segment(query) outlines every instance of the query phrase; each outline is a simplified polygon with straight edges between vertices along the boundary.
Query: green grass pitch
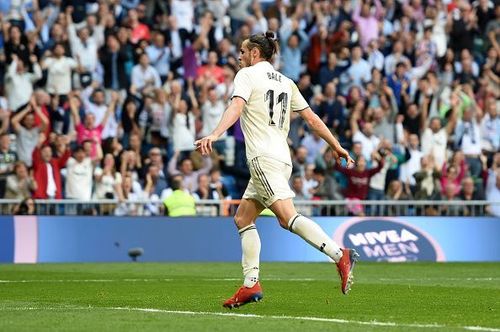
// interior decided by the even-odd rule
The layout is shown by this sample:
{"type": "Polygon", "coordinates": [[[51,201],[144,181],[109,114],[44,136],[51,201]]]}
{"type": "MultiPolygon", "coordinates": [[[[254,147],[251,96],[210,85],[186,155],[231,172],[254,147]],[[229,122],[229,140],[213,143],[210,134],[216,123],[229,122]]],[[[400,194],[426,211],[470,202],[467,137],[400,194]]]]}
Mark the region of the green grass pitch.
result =
{"type": "Polygon", "coordinates": [[[500,263],[444,263],[378,264],[361,262],[356,266],[354,290],[347,296],[342,295],[334,265],[326,263],[265,263],[260,267],[264,297],[263,302],[250,304],[230,311],[221,306],[222,302],[234,292],[241,283],[240,265],[236,263],[144,263],[0,265],[0,331],[209,331],[451,331],[500,331],[500,263]]]}

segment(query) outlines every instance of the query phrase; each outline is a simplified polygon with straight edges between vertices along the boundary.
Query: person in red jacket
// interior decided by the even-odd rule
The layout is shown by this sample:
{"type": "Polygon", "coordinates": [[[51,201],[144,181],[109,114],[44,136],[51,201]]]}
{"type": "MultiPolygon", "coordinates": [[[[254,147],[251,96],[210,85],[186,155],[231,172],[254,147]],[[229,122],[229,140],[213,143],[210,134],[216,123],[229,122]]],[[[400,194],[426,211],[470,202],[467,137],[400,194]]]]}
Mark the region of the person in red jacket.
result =
{"type": "MultiPolygon", "coordinates": [[[[347,200],[366,200],[369,189],[369,185],[371,177],[378,173],[384,167],[384,159],[376,152],[377,167],[369,169],[366,169],[366,160],[362,155],[358,157],[355,168],[346,168],[335,163],[334,169],[346,175],[348,181],[348,185],[344,194],[347,200]]],[[[356,203],[348,205],[350,212],[359,216],[364,215],[362,206],[356,203]]]]}
{"type": "Polygon", "coordinates": [[[38,187],[34,193],[33,198],[38,199],[62,199],[62,184],[60,170],[65,167],[67,161],[71,155],[71,151],[69,148],[69,139],[65,137],[66,151],[61,156],[57,157],[53,156],[52,148],[48,145],[43,143],[47,140],[45,134],[41,133],[36,147],[32,153],[34,177],[38,187]]]}

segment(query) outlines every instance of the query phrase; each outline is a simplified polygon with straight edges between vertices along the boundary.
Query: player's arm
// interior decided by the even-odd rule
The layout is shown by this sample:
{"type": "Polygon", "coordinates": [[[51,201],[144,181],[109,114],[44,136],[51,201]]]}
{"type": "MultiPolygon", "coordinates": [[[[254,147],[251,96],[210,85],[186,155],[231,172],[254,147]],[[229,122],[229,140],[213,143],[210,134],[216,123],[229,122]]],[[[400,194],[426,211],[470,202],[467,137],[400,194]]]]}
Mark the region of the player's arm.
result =
{"type": "Polygon", "coordinates": [[[351,163],[354,164],[354,160],[350,156],[348,152],[343,148],[325,124],[312,110],[309,106],[307,108],[299,112],[301,116],[307,124],[309,128],[313,130],[316,133],[330,145],[334,151],[335,157],[338,164],[340,165],[342,157],[346,160],[348,167],[351,163]]]}
{"type": "Polygon", "coordinates": [[[212,143],[217,140],[220,136],[234,124],[240,117],[246,102],[242,97],[234,96],[231,103],[223,114],[222,117],[217,126],[211,134],[195,142],[196,149],[200,151],[203,155],[207,155],[211,153],[212,149],[212,143]]]}

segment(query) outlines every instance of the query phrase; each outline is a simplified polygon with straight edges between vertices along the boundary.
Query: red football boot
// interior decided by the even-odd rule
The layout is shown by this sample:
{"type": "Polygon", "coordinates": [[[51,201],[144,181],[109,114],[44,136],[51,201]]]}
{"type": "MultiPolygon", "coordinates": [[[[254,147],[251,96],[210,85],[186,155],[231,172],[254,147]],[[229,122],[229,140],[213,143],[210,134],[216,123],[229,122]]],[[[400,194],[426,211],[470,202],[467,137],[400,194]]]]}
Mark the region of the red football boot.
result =
{"type": "Polygon", "coordinates": [[[337,270],[340,276],[341,280],[341,289],[343,294],[347,294],[350,290],[353,283],[353,276],[352,272],[356,263],[358,259],[359,255],[354,249],[342,249],[343,255],[339,262],[337,264],[337,270]]]}
{"type": "Polygon", "coordinates": [[[239,307],[247,303],[256,302],[260,301],[263,297],[262,289],[258,281],[252,288],[248,288],[242,285],[235,294],[230,298],[224,302],[223,306],[230,309],[239,307]]]}

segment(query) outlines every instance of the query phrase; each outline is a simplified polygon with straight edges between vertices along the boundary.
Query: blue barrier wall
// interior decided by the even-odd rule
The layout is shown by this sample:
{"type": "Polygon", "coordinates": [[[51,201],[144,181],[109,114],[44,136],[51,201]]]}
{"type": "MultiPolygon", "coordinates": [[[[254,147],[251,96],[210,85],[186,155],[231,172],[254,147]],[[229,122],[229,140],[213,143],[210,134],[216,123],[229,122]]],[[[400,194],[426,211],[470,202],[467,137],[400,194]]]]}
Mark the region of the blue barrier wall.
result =
{"type": "MultiPolygon", "coordinates": [[[[129,261],[128,250],[133,247],[144,248],[144,254],[139,261],[241,261],[240,241],[231,218],[177,218],[151,217],[145,218],[123,217],[41,217],[0,217],[0,262],[84,262],[129,261]]],[[[365,218],[321,217],[315,219],[329,235],[342,245],[356,248],[363,260],[380,261],[500,261],[500,218],[441,218],[423,217],[365,218]]],[[[274,218],[261,218],[257,224],[262,244],[261,261],[326,261],[325,256],[312,248],[295,235],[280,228],[274,218]]]]}

